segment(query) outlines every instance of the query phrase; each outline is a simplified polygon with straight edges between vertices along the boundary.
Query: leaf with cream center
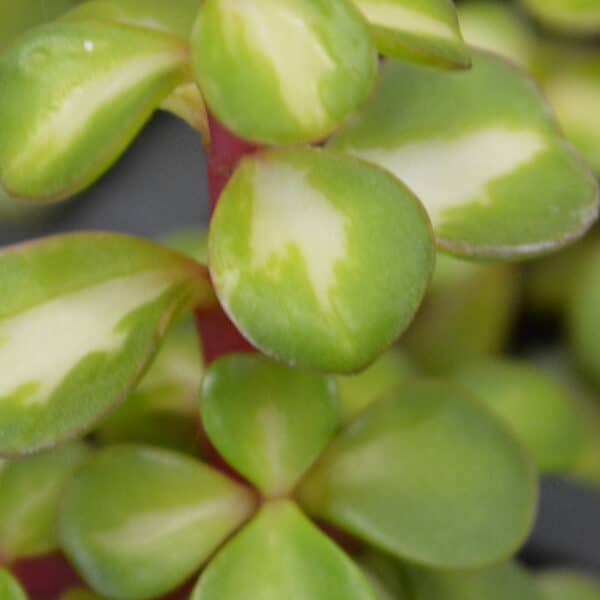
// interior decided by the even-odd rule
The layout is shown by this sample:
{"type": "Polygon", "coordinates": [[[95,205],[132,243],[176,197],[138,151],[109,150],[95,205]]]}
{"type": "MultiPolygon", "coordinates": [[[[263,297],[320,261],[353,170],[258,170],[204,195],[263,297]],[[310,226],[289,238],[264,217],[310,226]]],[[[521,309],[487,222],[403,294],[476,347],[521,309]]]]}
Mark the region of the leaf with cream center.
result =
{"type": "Polygon", "coordinates": [[[329,372],[352,372],[367,366],[406,328],[424,294],[432,268],[434,253],[429,223],[420,204],[410,191],[383,170],[352,158],[319,149],[298,148],[258,153],[244,159],[223,193],[214,215],[209,234],[210,271],[221,303],[243,334],[262,350],[286,361],[329,372]]]}
{"type": "Polygon", "coordinates": [[[499,420],[461,388],[444,383],[423,381],[405,385],[401,390],[376,403],[341,432],[300,485],[298,495],[303,506],[313,515],[329,522],[400,558],[433,567],[458,569],[479,567],[508,558],[525,539],[533,523],[536,501],[536,474],[529,457],[499,420]]]}
{"type": "Polygon", "coordinates": [[[203,381],[201,398],[202,422],[210,440],[224,458],[240,473],[252,482],[267,495],[280,496],[289,492],[331,439],[338,426],[339,414],[336,383],[333,378],[288,367],[257,354],[224,356],[209,367],[203,381]]]}
{"type": "Polygon", "coordinates": [[[63,549],[89,585],[101,595],[121,600],[145,599],[159,596],[182,584],[254,510],[255,500],[250,492],[202,463],[178,453],[142,446],[124,445],[110,447],[99,452],[79,469],[66,490],[59,522],[59,538],[63,549]]]}
{"type": "Polygon", "coordinates": [[[256,600],[280,600],[286,598],[297,600],[376,600],[367,580],[358,568],[344,552],[307,520],[293,503],[286,500],[265,504],[258,515],[221,550],[202,575],[192,595],[190,600],[236,600],[241,597],[256,600]]]}
{"type": "Polygon", "coordinates": [[[353,0],[370,24],[379,52],[387,56],[448,68],[461,69],[470,67],[470,54],[462,38],[456,13],[452,0],[353,0]]]}
{"type": "Polygon", "coordinates": [[[19,38],[17,43],[0,56],[0,132],[0,182],[12,196],[41,201],[58,200],[78,192],[96,180],[118,158],[161,102],[184,78],[187,51],[185,41],[171,34],[124,25],[92,21],[74,23],[58,22],[38,28],[19,38]]]}
{"type": "Polygon", "coordinates": [[[196,77],[208,105],[221,122],[240,137],[266,143],[288,143],[313,141],[329,133],[366,100],[376,76],[376,52],[367,26],[350,0],[330,0],[323,2],[308,0],[204,0],[192,36],[192,50],[196,77]]]}
{"type": "Polygon", "coordinates": [[[206,268],[181,255],[146,241],[122,235],[89,233],[57,236],[10,248],[0,253],[0,378],[0,454],[16,454],[44,448],[87,429],[105,412],[124,399],[146,369],[172,321],[197,305],[212,306],[215,300],[206,268]]]}
{"type": "Polygon", "coordinates": [[[17,559],[45,554],[57,549],[56,530],[59,504],[65,484],[87,454],[86,446],[79,443],[38,455],[5,462],[0,468],[0,558],[10,562],[17,559]]]}
{"type": "Polygon", "coordinates": [[[415,192],[424,204],[433,223],[439,246],[458,255],[509,258],[541,253],[562,245],[582,235],[598,215],[597,184],[592,174],[562,137],[543,98],[530,79],[502,59],[481,51],[473,51],[473,69],[459,73],[450,73],[389,60],[384,66],[380,85],[367,110],[335,136],[329,145],[375,163],[391,171],[415,192]]]}

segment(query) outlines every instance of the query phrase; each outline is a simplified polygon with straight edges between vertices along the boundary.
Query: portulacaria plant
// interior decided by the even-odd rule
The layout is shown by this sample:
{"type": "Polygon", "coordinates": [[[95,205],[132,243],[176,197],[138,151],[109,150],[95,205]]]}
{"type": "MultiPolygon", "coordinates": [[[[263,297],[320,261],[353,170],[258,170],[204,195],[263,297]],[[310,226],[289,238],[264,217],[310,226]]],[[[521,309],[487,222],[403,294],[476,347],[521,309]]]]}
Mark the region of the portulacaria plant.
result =
{"type": "MultiPolygon", "coordinates": [[[[598,205],[596,178],[563,136],[545,99],[528,74],[496,55],[465,45],[451,0],[92,0],[49,3],[29,1],[0,8],[0,205],[23,212],[72,197],[92,184],[116,161],[156,110],[168,110],[194,126],[205,143],[213,214],[206,243],[201,236],[158,243],[108,232],[83,232],[34,240],[0,251],[0,454],[0,560],[0,599],[23,599],[15,575],[34,597],[150,599],[178,590],[196,600],[376,600],[539,599],[585,583],[550,575],[539,586],[511,558],[532,529],[537,497],[537,469],[561,470],[576,430],[560,394],[541,375],[506,364],[465,365],[453,379],[418,378],[418,371],[393,344],[409,327],[433,278],[433,291],[472,280],[472,293],[457,296],[465,307],[491,289],[509,295],[512,278],[503,265],[491,271],[452,259],[520,260],[546,253],[582,236],[596,218],[598,205]],[[558,407],[541,437],[524,427],[514,405],[491,396],[498,376],[510,391],[529,388],[534,399],[548,393],[558,407]],[[46,557],[51,582],[44,587],[39,557],[46,557]],[[204,358],[189,324],[194,314],[204,358]]],[[[492,295],[482,331],[467,339],[446,321],[417,321],[406,335],[416,358],[441,373],[457,356],[435,350],[457,338],[462,348],[496,345],[508,314],[492,295]]],[[[563,3],[555,1],[546,16],[560,15],[563,3]]]]}

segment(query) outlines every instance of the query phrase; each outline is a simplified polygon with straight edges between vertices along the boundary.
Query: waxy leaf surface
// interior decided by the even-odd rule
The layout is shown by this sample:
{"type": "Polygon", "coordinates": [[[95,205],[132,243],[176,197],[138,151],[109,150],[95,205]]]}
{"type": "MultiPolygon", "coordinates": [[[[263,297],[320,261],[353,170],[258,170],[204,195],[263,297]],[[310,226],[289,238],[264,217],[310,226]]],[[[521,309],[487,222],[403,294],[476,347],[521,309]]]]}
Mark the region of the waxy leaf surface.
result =
{"type": "Polygon", "coordinates": [[[434,252],[429,223],[420,204],[410,191],[383,170],[352,158],[327,151],[306,148],[259,153],[244,159],[223,193],[214,215],[209,234],[209,257],[210,269],[221,304],[243,334],[258,348],[286,361],[331,372],[352,372],[367,366],[404,330],[412,318],[425,291],[433,264],[434,252]]]}
{"type": "Polygon", "coordinates": [[[469,52],[462,38],[454,6],[452,0],[353,0],[370,24],[380,53],[391,57],[448,68],[466,68],[470,66],[470,57],[469,52]]]}
{"type": "Polygon", "coordinates": [[[476,361],[459,370],[455,375],[455,379],[490,407],[499,418],[503,419],[534,456],[540,470],[546,472],[563,472],[569,470],[575,462],[584,442],[584,428],[575,401],[558,381],[543,371],[525,362],[491,359],[476,361]]]}
{"type": "Polygon", "coordinates": [[[117,159],[160,103],[182,81],[187,49],[185,42],[176,36],[158,31],[96,21],[71,23],[58,22],[35,29],[22,37],[0,57],[0,182],[12,196],[41,201],[62,199],[88,186],[117,159]]]}
{"type": "Polygon", "coordinates": [[[0,568],[0,598],[3,600],[27,600],[27,596],[17,581],[9,572],[4,569],[0,568]]]}
{"type": "Polygon", "coordinates": [[[75,444],[45,453],[0,464],[0,558],[9,561],[21,558],[45,554],[57,549],[56,530],[58,511],[63,489],[74,470],[87,455],[87,448],[82,444],[75,444]]]}
{"type": "Polygon", "coordinates": [[[596,218],[598,210],[597,185],[589,170],[562,137],[542,96],[528,77],[498,57],[478,51],[473,54],[473,69],[459,73],[450,73],[388,60],[384,66],[378,90],[366,110],[332,139],[330,146],[366,159],[390,170],[415,192],[428,210],[440,247],[459,255],[509,258],[540,253],[562,245],[582,234],[596,218]]]}
{"type": "Polygon", "coordinates": [[[600,30],[600,2],[596,0],[520,0],[521,4],[540,22],[547,27],[561,32],[580,34],[597,34],[600,30]]]}
{"type": "Polygon", "coordinates": [[[242,138],[268,143],[306,142],[318,139],[329,133],[366,100],[376,75],[376,54],[368,27],[357,10],[349,0],[330,0],[323,2],[308,0],[254,0],[250,2],[233,2],[229,0],[204,0],[192,36],[192,48],[196,77],[208,105],[222,123],[242,138]]]}
{"type": "Polygon", "coordinates": [[[338,546],[321,532],[288,500],[265,504],[260,513],[221,550],[202,575],[192,595],[190,600],[236,600],[241,597],[259,600],[280,600],[286,598],[297,600],[376,600],[366,578],[338,546]]]}
{"type": "Polygon", "coordinates": [[[328,521],[399,557],[431,566],[447,568],[469,568],[484,565],[507,558],[524,540],[532,524],[536,499],[536,477],[530,459],[499,421],[461,389],[444,383],[418,382],[404,386],[400,391],[375,404],[352,423],[335,439],[299,487],[299,497],[303,505],[311,514],[328,521]]]}
{"type": "Polygon", "coordinates": [[[100,20],[126,24],[173,33],[186,40],[189,38],[195,18],[200,6],[200,0],[177,0],[173,2],[167,2],[163,0],[90,0],[78,6],[65,15],[62,19],[70,21],[100,20]]]}
{"type": "Polygon", "coordinates": [[[79,469],[66,490],[59,522],[59,537],[64,551],[90,586],[98,593],[115,599],[140,599],[157,597],[183,583],[252,512],[255,502],[252,494],[216,471],[184,455],[151,447],[123,445],[102,450],[79,469]]]}
{"type": "Polygon", "coordinates": [[[597,581],[586,575],[572,571],[547,571],[538,575],[538,581],[542,591],[544,600],[600,600],[600,585],[597,581]]]}
{"type": "Polygon", "coordinates": [[[339,425],[337,389],[334,378],[286,366],[257,354],[240,354],[223,357],[208,368],[202,384],[202,422],[211,442],[229,463],[267,495],[278,496],[289,492],[330,440],[339,425]]]}
{"type": "Polygon", "coordinates": [[[215,301],[206,268],[180,255],[145,240],[114,234],[89,234],[57,236],[10,248],[0,254],[0,454],[17,454],[47,447],[87,429],[113,406],[125,399],[150,362],[173,319],[199,305],[210,307],[215,301]]]}

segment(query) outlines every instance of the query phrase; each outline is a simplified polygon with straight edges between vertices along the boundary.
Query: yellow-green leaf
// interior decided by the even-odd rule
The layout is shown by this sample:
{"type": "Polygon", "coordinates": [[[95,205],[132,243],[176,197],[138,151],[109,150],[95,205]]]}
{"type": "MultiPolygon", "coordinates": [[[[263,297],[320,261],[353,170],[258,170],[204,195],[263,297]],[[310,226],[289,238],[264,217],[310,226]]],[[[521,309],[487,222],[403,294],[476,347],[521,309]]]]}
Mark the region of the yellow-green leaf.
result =
{"type": "Polygon", "coordinates": [[[557,570],[541,572],[538,576],[538,581],[543,593],[544,600],[600,600],[600,583],[591,577],[574,571],[566,571],[557,570]]]}
{"type": "Polygon", "coordinates": [[[0,598],[3,600],[27,600],[27,596],[17,581],[9,572],[4,569],[0,568],[0,598]]]}

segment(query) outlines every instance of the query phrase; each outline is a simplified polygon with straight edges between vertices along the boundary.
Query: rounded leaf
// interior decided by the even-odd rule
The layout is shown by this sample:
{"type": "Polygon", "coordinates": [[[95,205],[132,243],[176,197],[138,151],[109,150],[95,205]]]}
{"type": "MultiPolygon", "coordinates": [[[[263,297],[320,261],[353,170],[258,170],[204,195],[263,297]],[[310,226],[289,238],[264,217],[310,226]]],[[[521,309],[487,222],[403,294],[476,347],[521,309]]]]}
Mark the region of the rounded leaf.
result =
{"type": "Polygon", "coordinates": [[[106,171],[125,149],[164,98],[182,81],[187,51],[185,42],[177,37],[158,31],[117,24],[90,21],[76,23],[58,22],[38,28],[23,36],[0,57],[0,129],[2,136],[0,147],[0,181],[11,195],[39,201],[49,201],[65,198],[85,188],[106,171]]]}
{"type": "Polygon", "coordinates": [[[141,599],[158,597],[184,582],[253,511],[255,502],[251,493],[214,470],[184,455],[149,447],[123,445],[104,449],[80,467],[68,486],[62,504],[59,525],[59,537],[63,549],[89,585],[99,594],[117,599],[141,599]]]}
{"type": "Polygon", "coordinates": [[[379,52],[384,55],[415,62],[456,69],[466,68],[470,67],[470,54],[462,38],[454,6],[452,0],[353,0],[370,24],[379,52]]]}
{"type": "Polygon", "coordinates": [[[9,572],[2,568],[0,568],[0,597],[3,600],[27,600],[27,597],[25,593],[18,582],[9,572]]]}
{"type": "Polygon", "coordinates": [[[196,77],[208,105],[220,121],[240,137],[266,143],[306,142],[324,137],[361,106],[366,99],[376,76],[376,53],[368,28],[350,0],[329,0],[325,2],[310,0],[254,0],[250,2],[233,2],[229,0],[204,0],[192,36],[192,50],[196,77]]]}
{"type": "Polygon", "coordinates": [[[74,444],[42,454],[0,464],[0,557],[10,562],[22,558],[45,554],[57,549],[56,530],[59,506],[64,486],[71,476],[74,470],[87,455],[87,447],[82,444],[74,444]]]}
{"type": "Polygon", "coordinates": [[[349,157],[318,149],[297,149],[257,153],[243,160],[222,195],[214,215],[209,234],[209,261],[211,273],[221,304],[245,337],[263,351],[286,361],[331,372],[352,372],[367,366],[404,330],[414,315],[428,283],[433,263],[434,251],[429,224],[420,204],[412,194],[394,178],[380,169],[349,157]]]}
{"type": "Polygon", "coordinates": [[[260,599],[291,598],[295,600],[376,600],[367,581],[358,568],[337,546],[306,519],[294,504],[288,501],[279,501],[265,504],[260,513],[221,550],[202,575],[192,595],[190,600],[238,600],[241,594],[244,598],[260,599]]]}
{"type": "Polygon", "coordinates": [[[473,51],[473,69],[457,74],[389,60],[382,69],[382,80],[374,97],[365,111],[332,139],[329,146],[371,161],[390,170],[414,191],[424,204],[433,223],[440,247],[459,255],[510,258],[540,253],[562,245],[582,235],[598,215],[597,183],[589,170],[562,137],[542,96],[526,75],[498,57],[479,51],[473,51]]]}
{"type": "Polygon", "coordinates": [[[543,593],[544,600],[600,600],[600,583],[596,580],[581,573],[577,573],[572,571],[556,571],[541,572],[538,576],[538,581],[543,593]]]}
{"type": "Polygon", "coordinates": [[[536,475],[531,460],[499,421],[462,389],[448,384],[423,381],[405,385],[402,390],[375,404],[342,432],[330,446],[299,487],[299,499],[311,514],[330,522],[399,557],[430,566],[456,569],[477,567],[499,561],[511,555],[524,540],[532,526],[537,496],[536,475]]]}
{"type": "Polygon", "coordinates": [[[524,362],[504,360],[490,358],[472,363],[459,370],[453,377],[489,407],[499,418],[503,419],[534,456],[540,470],[544,472],[566,472],[574,465],[582,449],[585,438],[583,418],[579,411],[575,400],[561,383],[542,370],[524,362]]]}
{"type": "Polygon", "coordinates": [[[127,397],[151,361],[163,337],[174,319],[198,305],[211,306],[215,301],[206,268],[180,255],[145,240],[116,234],[83,233],[52,237],[6,249],[0,253],[0,442],[0,453],[12,455],[48,447],[86,430],[111,408],[127,397]]]}
{"type": "Polygon", "coordinates": [[[234,468],[267,495],[282,496],[289,492],[331,439],[339,423],[337,391],[335,380],[326,376],[288,367],[257,354],[226,356],[213,363],[207,370],[202,386],[202,419],[205,430],[213,445],[234,468]]]}

